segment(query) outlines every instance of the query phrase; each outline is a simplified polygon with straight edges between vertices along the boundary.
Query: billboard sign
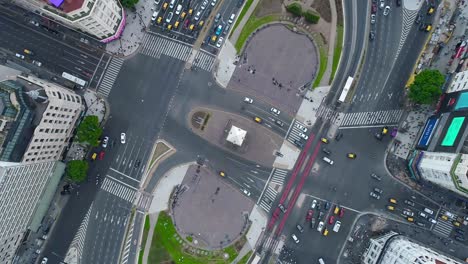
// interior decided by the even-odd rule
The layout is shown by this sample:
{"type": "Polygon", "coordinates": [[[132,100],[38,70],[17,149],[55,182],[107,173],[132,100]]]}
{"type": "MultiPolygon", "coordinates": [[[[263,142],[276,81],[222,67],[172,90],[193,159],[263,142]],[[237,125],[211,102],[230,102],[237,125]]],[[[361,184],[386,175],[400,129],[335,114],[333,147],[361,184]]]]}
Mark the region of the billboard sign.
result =
{"type": "Polygon", "coordinates": [[[432,117],[427,120],[427,121],[423,132],[420,138],[418,143],[418,147],[427,147],[432,137],[434,131],[437,126],[439,119],[436,117],[432,117]]]}

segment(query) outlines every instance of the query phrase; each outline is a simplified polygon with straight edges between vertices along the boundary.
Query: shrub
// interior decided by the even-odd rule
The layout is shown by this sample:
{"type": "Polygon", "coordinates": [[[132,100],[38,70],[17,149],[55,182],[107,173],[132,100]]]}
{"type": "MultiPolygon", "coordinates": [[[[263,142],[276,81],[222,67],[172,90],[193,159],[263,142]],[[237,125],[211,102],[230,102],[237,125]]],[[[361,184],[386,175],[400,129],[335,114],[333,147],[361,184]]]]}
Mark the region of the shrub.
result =
{"type": "Polygon", "coordinates": [[[320,18],[321,17],[317,14],[309,10],[308,10],[303,14],[306,21],[313,24],[317,24],[320,18]]]}
{"type": "Polygon", "coordinates": [[[298,3],[293,3],[287,6],[286,5],[286,10],[294,15],[298,17],[302,15],[302,8],[300,4],[298,3]]]}

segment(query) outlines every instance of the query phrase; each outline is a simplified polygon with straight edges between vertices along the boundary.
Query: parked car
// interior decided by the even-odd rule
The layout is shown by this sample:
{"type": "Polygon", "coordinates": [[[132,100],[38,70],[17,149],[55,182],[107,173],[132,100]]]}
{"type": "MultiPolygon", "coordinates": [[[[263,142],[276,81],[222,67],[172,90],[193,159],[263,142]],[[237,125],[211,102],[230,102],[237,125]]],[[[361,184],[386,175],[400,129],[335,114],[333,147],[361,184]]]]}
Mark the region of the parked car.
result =
{"type": "Polygon", "coordinates": [[[340,226],[341,226],[341,222],[340,221],[336,221],[335,226],[334,224],[333,231],[335,232],[339,232],[340,226]]]}
{"type": "Polygon", "coordinates": [[[312,220],[314,211],[311,209],[310,208],[307,212],[306,219],[306,221],[310,221],[312,220]]]}
{"type": "Polygon", "coordinates": [[[370,22],[371,24],[375,24],[376,22],[376,15],[375,14],[371,14],[370,18],[370,22]]]}
{"type": "Polygon", "coordinates": [[[403,211],[403,215],[410,216],[408,217],[413,217],[414,215],[415,214],[411,211],[406,209],[403,211]]]}
{"type": "Polygon", "coordinates": [[[309,137],[303,133],[299,133],[299,136],[305,140],[308,140],[309,137]]]}
{"type": "Polygon", "coordinates": [[[380,195],[378,195],[378,194],[374,192],[370,192],[369,196],[378,200],[380,199],[380,195]]]}
{"type": "Polygon", "coordinates": [[[342,207],[340,210],[339,215],[340,219],[341,218],[344,216],[345,208],[342,207]]]}
{"type": "Polygon", "coordinates": [[[373,188],[375,189],[373,189],[375,193],[382,194],[383,192],[383,190],[379,188],[375,187],[373,188]]]}
{"type": "Polygon", "coordinates": [[[318,232],[322,232],[322,231],[324,227],[324,222],[322,221],[320,221],[318,225],[317,230],[318,232]]]}
{"type": "Polygon", "coordinates": [[[327,155],[331,155],[331,151],[328,149],[324,147],[323,149],[322,147],[322,151],[327,155]]]}
{"type": "Polygon", "coordinates": [[[317,205],[317,200],[314,199],[312,202],[311,207],[311,209],[315,209],[317,205]]]}
{"type": "Polygon", "coordinates": [[[121,143],[124,144],[126,143],[126,133],[121,133],[121,143]]]}
{"type": "Polygon", "coordinates": [[[272,107],[270,110],[273,114],[278,115],[281,113],[280,110],[277,109],[272,107]]]}
{"type": "Polygon", "coordinates": [[[295,124],[296,128],[300,129],[302,132],[306,133],[307,132],[307,128],[298,123],[295,124]]]}
{"type": "Polygon", "coordinates": [[[303,233],[304,231],[303,227],[299,224],[297,224],[296,227],[300,233],[303,233]]]}
{"type": "Polygon", "coordinates": [[[295,234],[292,234],[291,236],[293,240],[296,244],[299,243],[299,240],[295,234]]]}
{"type": "Polygon", "coordinates": [[[415,205],[415,203],[413,201],[409,200],[405,200],[404,203],[406,204],[414,207],[415,205]]]}
{"type": "Polygon", "coordinates": [[[386,16],[389,14],[391,9],[390,6],[386,6],[383,13],[385,17],[386,16]]]}
{"type": "Polygon", "coordinates": [[[106,136],[103,138],[102,145],[103,146],[101,147],[106,148],[108,144],[109,138],[110,137],[106,136]]]}
{"type": "Polygon", "coordinates": [[[300,140],[296,140],[298,139],[294,140],[294,144],[300,148],[303,148],[304,147],[304,143],[300,140]]]}
{"type": "Polygon", "coordinates": [[[374,180],[375,179],[379,181],[381,181],[381,177],[375,174],[376,173],[371,173],[370,177],[371,176],[374,180]]]}
{"type": "Polygon", "coordinates": [[[253,103],[253,99],[249,98],[250,97],[245,97],[243,102],[251,104],[253,103]]]}
{"type": "Polygon", "coordinates": [[[316,224],[316,218],[312,218],[311,221],[310,226],[311,228],[315,228],[316,224]]]}
{"type": "Polygon", "coordinates": [[[328,222],[329,224],[333,224],[335,220],[335,216],[331,215],[333,216],[330,216],[328,222]]]}

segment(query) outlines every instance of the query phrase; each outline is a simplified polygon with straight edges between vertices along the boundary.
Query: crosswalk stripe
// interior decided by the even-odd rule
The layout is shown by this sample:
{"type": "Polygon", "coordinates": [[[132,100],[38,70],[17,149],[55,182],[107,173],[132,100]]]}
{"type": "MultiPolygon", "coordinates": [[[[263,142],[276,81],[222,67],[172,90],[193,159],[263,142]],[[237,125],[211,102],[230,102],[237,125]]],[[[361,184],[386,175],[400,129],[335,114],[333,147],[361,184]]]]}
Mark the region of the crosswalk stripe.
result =
{"type": "Polygon", "coordinates": [[[136,191],[129,188],[114,181],[109,179],[106,177],[104,180],[103,184],[101,185],[101,189],[129,202],[133,203],[136,195],[136,191]]]}
{"type": "Polygon", "coordinates": [[[124,61],[123,59],[114,57],[109,64],[104,74],[104,76],[101,82],[98,87],[97,92],[101,95],[106,97],[109,95],[113,85],[119,73],[124,61]]]}

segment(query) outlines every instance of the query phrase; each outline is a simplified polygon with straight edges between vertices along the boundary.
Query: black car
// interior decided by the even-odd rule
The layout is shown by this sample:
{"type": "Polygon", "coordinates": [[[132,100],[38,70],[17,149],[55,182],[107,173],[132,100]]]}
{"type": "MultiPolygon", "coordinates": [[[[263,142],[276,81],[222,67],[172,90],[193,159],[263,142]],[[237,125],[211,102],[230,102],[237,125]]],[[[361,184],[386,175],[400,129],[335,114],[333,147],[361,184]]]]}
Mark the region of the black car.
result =
{"type": "Polygon", "coordinates": [[[316,225],[316,218],[314,217],[311,219],[310,226],[313,230],[314,229],[316,225]]]}
{"type": "Polygon", "coordinates": [[[134,166],[136,168],[138,168],[140,166],[141,162],[140,160],[137,160],[134,166]]]}
{"type": "Polygon", "coordinates": [[[383,137],[382,133],[378,132],[379,133],[375,133],[374,135],[376,139],[381,140],[383,139],[383,137]]]}
{"type": "Polygon", "coordinates": [[[278,120],[277,121],[276,119],[275,124],[281,127],[285,126],[284,125],[284,123],[282,121],[278,120]]]}
{"type": "Polygon", "coordinates": [[[370,40],[374,40],[375,38],[375,32],[374,31],[370,31],[369,34],[369,38],[370,40]]]}
{"type": "Polygon", "coordinates": [[[423,18],[422,14],[419,14],[416,19],[415,22],[416,24],[420,24],[421,23],[423,18]]]}
{"type": "Polygon", "coordinates": [[[463,236],[459,235],[457,235],[456,237],[455,235],[455,240],[456,240],[460,242],[464,242],[465,240],[463,236]]]}
{"type": "Polygon", "coordinates": [[[335,140],[339,141],[343,136],[343,134],[344,133],[340,132],[335,136],[335,140]]]}
{"type": "Polygon", "coordinates": [[[328,210],[330,207],[330,203],[328,202],[326,202],[324,208],[326,210],[328,210]]]}
{"type": "Polygon", "coordinates": [[[322,150],[325,154],[330,155],[331,155],[331,151],[330,150],[326,148],[322,148],[322,150]]]}
{"type": "Polygon", "coordinates": [[[465,234],[464,230],[459,229],[455,229],[455,232],[461,235],[464,235],[465,234]]]}
{"type": "Polygon", "coordinates": [[[416,225],[420,226],[421,227],[425,227],[427,226],[423,223],[418,221],[417,223],[416,221],[416,225]]]}
{"type": "Polygon", "coordinates": [[[401,0],[396,0],[396,4],[397,6],[401,6],[401,0]]]}

